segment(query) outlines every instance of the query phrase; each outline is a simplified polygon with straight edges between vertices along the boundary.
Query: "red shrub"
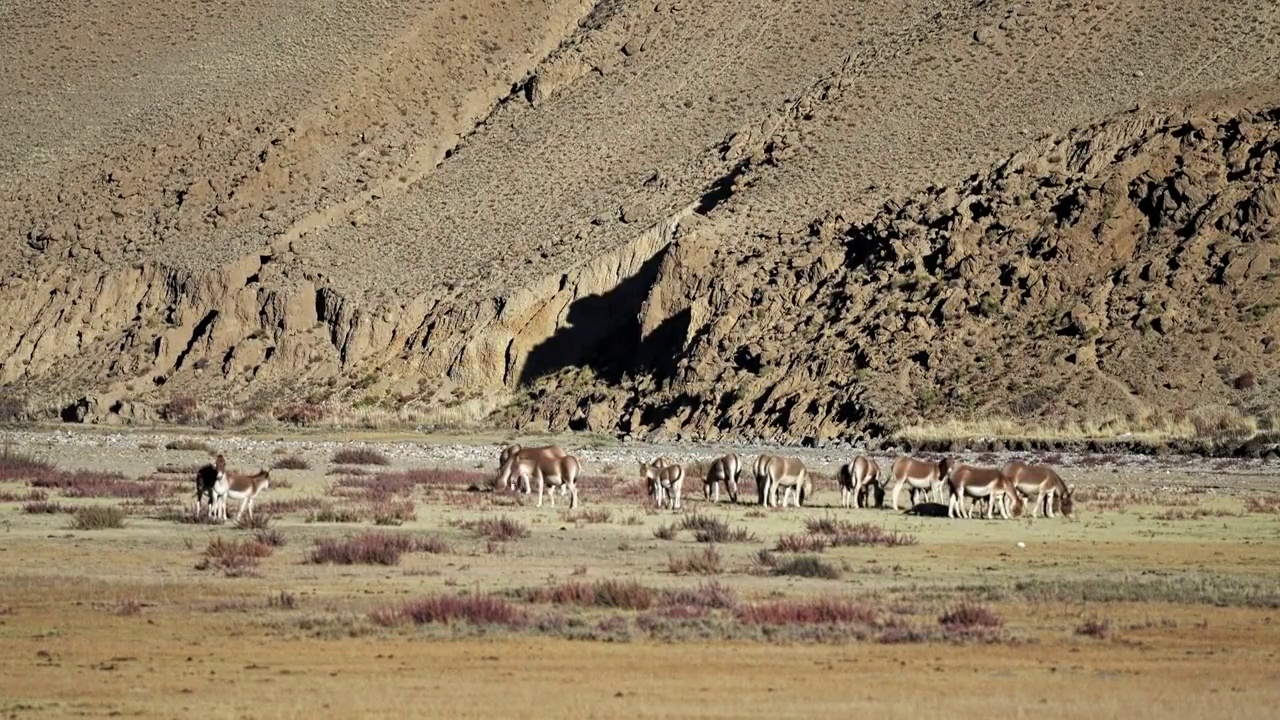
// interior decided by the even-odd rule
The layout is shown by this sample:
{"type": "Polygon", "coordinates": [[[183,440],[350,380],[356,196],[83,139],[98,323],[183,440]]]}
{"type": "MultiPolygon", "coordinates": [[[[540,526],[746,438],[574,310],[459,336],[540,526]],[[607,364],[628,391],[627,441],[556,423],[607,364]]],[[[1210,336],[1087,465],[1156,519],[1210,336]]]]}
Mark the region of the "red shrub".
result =
{"type": "Polygon", "coordinates": [[[972,604],[961,604],[949,610],[939,617],[939,624],[949,631],[963,631],[979,629],[992,629],[1002,627],[1004,623],[1003,619],[986,607],[972,604]]]}
{"type": "Polygon", "coordinates": [[[474,625],[497,625],[511,627],[521,627],[527,624],[528,619],[526,614],[500,597],[489,595],[440,595],[406,602],[397,607],[378,610],[371,614],[371,619],[376,623],[387,626],[405,623],[423,624],[463,622],[474,625]]]}

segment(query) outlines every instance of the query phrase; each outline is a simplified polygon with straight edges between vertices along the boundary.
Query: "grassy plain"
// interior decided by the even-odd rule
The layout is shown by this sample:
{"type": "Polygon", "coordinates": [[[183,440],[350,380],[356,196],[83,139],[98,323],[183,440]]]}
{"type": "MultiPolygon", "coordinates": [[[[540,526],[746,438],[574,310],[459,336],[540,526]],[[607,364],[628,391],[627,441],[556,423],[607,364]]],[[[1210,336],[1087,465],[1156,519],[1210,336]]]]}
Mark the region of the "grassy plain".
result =
{"type": "Polygon", "coordinates": [[[204,461],[202,450],[135,450],[153,469],[144,474],[121,467],[112,453],[53,441],[31,451],[55,464],[52,470],[0,471],[0,712],[9,717],[125,716],[288,717],[405,717],[803,717],[841,712],[895,717],[1269,717],[1280,698],[1280,506],[1274,469],[1255,462],[1140,461],[1123,457],[1063,460],[1063,473],[1079,487],[1076,518],[952,521],[872,509],[844,510],[829,479],[819,484],[814,507],[773,510],[703,502],[699,482],[689,482],[684,513],[647,509],[629,468],[649,447],[614,448],[616,463],[592,463],[576,513],[480,488],[487,472],[435,467],[383,445],[391,466],[339,466],[312,452],[307,470],[276,470],[257,510],[270,527],[254,529],[186,522],[179,504],[189,501],[190,474],[174,471],[204,461]],[[432,540],[384,565],[311,562],[319,542],[370,533],[432,540]],[[838,546],[800,554],[776,551],[782,536],[816,537],[839,520],[912,536],[915,544],[838,546]],[[457,603],[492,602],[516,614],[513,622],[412,623],[391,619],[425,598],[457,603]],[[718,572],[673,574],[674,560],[702,557],[709,545],[694,538],[708,518],[745,531],[746,541],[714,543],[718,572]],[[68,510],[103,504],[127,509],[123,529],[75,530],[68,510]],[[210,561],[210,548],[233,541],[257,548],[259,537],[282,543],[242,566],[210,561]],[[818,558],[837,578],[777,575],[792,556],[818,558]],[[481,534],[503,517],[528,530],[528,537],[503,540],[481,534]],[[976,618],[956,625],[941,621],[961,608],[976,618]],[[39,493],[55,512],[26,512],[39,493]],[[102,474],[124,470],[124,483],[102,474]]]}

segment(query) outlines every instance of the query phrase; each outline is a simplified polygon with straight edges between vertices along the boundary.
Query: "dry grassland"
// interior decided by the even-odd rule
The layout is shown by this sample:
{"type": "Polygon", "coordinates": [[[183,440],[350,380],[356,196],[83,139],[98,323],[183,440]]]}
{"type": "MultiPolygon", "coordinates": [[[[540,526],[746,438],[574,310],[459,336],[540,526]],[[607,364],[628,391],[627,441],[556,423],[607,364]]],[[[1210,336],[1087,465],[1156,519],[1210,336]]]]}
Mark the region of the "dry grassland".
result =
{"type": "MultiPolygon", "coordinates": [[[[1073,520],[957,521],[874,510],[842,510],[825,464],[813,463],[820,476],[814,507],[780,510],[704,503],[697,480],[686,487],[686,512],[648,510],[628,459],[660,452],[655,447],[598,448],[588,464],[581,509],[535,508],[529,499],[487,491],[489,447],[479,448],[470,469],[423,467],[401,444],[371,443],[392,465],[336,467],[330,450],[300,453],[284,446],[233,456],[232,466],[247,469],[286,456],[306,459],[307,470],[274,470],[254,528],[191,522],[179,506],[190,499],[190,473],[208,454],[147,443],[135,466],[52,439],[26,454],[12,447],[0,465],[0,637],[0,711],[11,717],[206,715],[268,717],[360,716],[521,717],[803,717],[850,710],[883,716],[1218,717],[1268,717],[1280,697],[1275,668],[1280,648],[1280,503],[1273,469],[1244,461],[1140,463],[1124,457],[1079,458],[1062,463],[1080,498],[1073,520]],[[70,510],[116,506],[128,512],[123,529],[73,530],[70,510]],[[832,538],[820,553],[777,550],[783,536],[832,538]],[[850,544],[832,540],[846,531],[871,543],[892,535],[915,543],[850,544]],[[725,527],[719,544],[697,541],[725,527]]],[[[682,461],[711,456],[716,449],[686,448],[682,461]]]]}

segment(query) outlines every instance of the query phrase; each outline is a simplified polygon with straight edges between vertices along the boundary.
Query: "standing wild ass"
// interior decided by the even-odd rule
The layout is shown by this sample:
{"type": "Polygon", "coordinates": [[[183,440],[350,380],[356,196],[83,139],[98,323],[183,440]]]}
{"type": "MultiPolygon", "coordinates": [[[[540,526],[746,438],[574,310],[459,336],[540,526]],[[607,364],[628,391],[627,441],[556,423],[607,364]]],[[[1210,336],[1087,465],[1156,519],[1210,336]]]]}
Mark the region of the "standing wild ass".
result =
{"type": "Polygon", "coordinates": [[[948,517],[960,516],[968,519],[973,515],[965,505],[965,498],[987,499],[986,518],[992,520],[994,511],[997,506],[1003,519],[1011,519],[1008,503],[1012,502],[1015,514],[1021,514],[1023,507],[1023,502],[1012,480],[999,469],[988,467],[976,467],[957,463],[950,471],[947,483],[949,490],[948,517]]]}
{"type": "Polygon", "coordinates": [[[231,472],[220,474],[213,491],[217,508],[216,513],[219,519],[226,521],[226,503],[228,498],[241,501],[235,519],[238,522],[247,509],[249,518],[253,518],[253,504],[257,497],[268,488],[270,480],[270,469],[263,469],[252,475],[231,472]]]}
{"type": "Polygon", "coordinates": [[[207,498],[207,513],[210,518],[214,518],[215,508],[215,498],[214,493],[219,481],[225,482],[225,460],[223,454],[218,454],[214,463],[202,466],[197,470],[195,480],[195,515],[199,515],[203,504],[207,498]]]}
{"type": "Polygon", "coordinates": [[[1036,503],[1031,516],[1036,517],[1042,512],[1046,518],[1054,518],[1053,506],[1055,498],[1060,500],[1062,513],[1066,516],[1070,516],[1073,509],[1072,497],[1074,486],[1067,485],[1051,467],[1028,463],[1018,460],[1008,461],[1000,471],[1013,482],[1018,494],[1029,500],[1034,493],[1036,497],[1036,503]]]}
{"type": "Polygon", "coordinates": [[[798,507],[812,495],[812,486],[805,466],[799,458],[791,457],[769,456],[762,463],[758,460],[758,470],[763,474],[763,497],[767,504],[779,506],[777,496],[780,489],[782,493],[781,507],[786,507],[788,497],[794,492],[795,496],[794,504],[798,507]]]}
{"type": "Polygon", "coordinates": [[[664,507],[667,497],[671,499],[672,510],[679,510],[682,486],[685,474],[684,468],[666,458],[660,457],[652,463],[640,463],[640,472],[642,480],[646,482],[658,508],[664,507]]]}
{"type": "MultiPolygon", "coordinates": [[[[519,451],[510,454],[500,469],[494,487],[512,487],[515,482],[519,481],[528,493],[531,481],[536,479],[538,496],[536,507],[542,507],[544,492],[548,495],[551,505],[555,506],[555,492],[558,487],[563,495],[566,491],[570,496],[570,510],[578,506],[578,492],[576,486],[576,481],[580,468],[580,462],[572,455],[556,456],[546,452],[527,452],[519,451]]],[[[529,450],[544,450],[543,448],[529,450]]]]}
{"type": "MultiPolygon", "coordinates": [[[[514,443],[502,447],[499,458],[499,472],[512,457],[541,459],[550,458],[563,458],[569,455],[562,446],[552,445],[526,448],[514,443]]],[[[504,488],[508,490],[516,490],[516,483],[521,477],[513,475],[509,479],[509,484],[504,488]]],[[[528,478],[525,478],[525,484],[522,489],[523,494],[529,494],[531,489],[528,483],[528,478]]]]}
{"type": "Polygon", "coordinates": [[[737,454],[730,453],[713,461],[708,470],[704,485],[704,499],[712,499],[714,503],[719,503],[720,487],[724,483],[732,503],[738,503],[738,480],[741,470],[741,460],[737,454]]]}
{"type": "Polygon", "coordinates": [[[937,486],[941,486],[947,477],[952,463],[948,457],[936,462],[926,461],[900,455],[892,465],[891,471],[895,481],[892,506],[895,511],[899,510],[898,500],[901,489],[905,486],[911,487],[912,491],[919,490],[929,491],[937,486]]]}
{"type": "Polygon", "coordinates": [[[872,458],[865,456],[858,456],[850,463],[846,463],[839,468],[837,481],[841,489],[842,507],[860,507],[862,495],[866,494],[866,506],[870,507],[872,497],[878,494],[879,499],[878,506],[883,504],[883,489],[880,485],[880,468],[872,458]]]}

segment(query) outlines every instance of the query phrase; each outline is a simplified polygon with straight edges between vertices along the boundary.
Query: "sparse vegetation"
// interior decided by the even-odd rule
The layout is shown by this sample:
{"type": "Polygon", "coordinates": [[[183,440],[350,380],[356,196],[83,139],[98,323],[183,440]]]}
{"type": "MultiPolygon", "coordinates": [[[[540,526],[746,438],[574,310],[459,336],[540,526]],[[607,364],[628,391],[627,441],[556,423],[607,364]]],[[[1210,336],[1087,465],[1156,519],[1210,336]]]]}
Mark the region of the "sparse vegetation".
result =
{"type": "Polygon", "coordinates": [[[792,576],[835,580],[841,578],[841,571],[833,565],[824,561],[820,558],[813,556],[799,556],[778,561],[773,568],[773,574],[780,576],[792,576]]]}
{"type": "Polygon", "coordinates": [[[479,537],[495,541],[506,542],[520,540],[530,536],[530,529],[517,520],[502,516],[504,517],[488,517],[460,523],[461,527],[471,531],[479,537]]]}
{"type": "Polygon", "coordinates": [[[439,595],[406,602],[394,607],[377,610],[370,615],[371,620],[379,625],[390,626],[409,623],[414,624],[441,624],[464,623],[480,626],[501,626],[511,628],[524,627],[528,622],[528,615],[499,596],[474,594],[470,595],[439,595]]]}
{"type": "Polygon", "coordinates": [[[78,508],[72,515],[72,528],[79,530],[119,529],[124,527],[127,514],[123,509],[117,506],[96,505],[78,508]]]}
{"type": "Polygon", "coordinates": [[[221,570],[227,577],[237,577],[252,574],[259,564],[261,559],[270,556],[274,551],[274,546],[261,543],[255,538],[236,540],[230,540],[220,537],[216,537],[208,542],[201,559],[196,568],[200,570],[212,569],[221,570]]]}
{"type": "Polygon", "coordinates": [[[715,546],[709,546],[699,551],[693,551],[680,555],[669,555],[668,562],[668,570],[673,574],[693,574],[714,575],[722,572],[722,558],[715,546]]]}
{"type": "Polygon", "coordinates": [[[272,469],[293,470],[306,470],[310,469],[310,464],[306,459],[296,455],[290,455],[282,457],[276,458],[272,464],[272,469]]]}
{"type": "Polygon", "coordinates": [[[172,451],[195,451],[207,453],[212,453],[213,451],[210,445],[206,442],[202,440],[187,438],[170,441],[165,444],[165,449],[172,451]]]}
{"type": "Polygon", "coordinates": [[[854,624],[871,625],[876,622],[878,614],[874,608],[850,599],[827,597],[808,600],[790,600],[744,605],[737,612],[736,618],[742,623],[762,625],[828,624],[854,624]]]}
{"type": "Polygon", "coordinates": [[[372,448],[350,447],[337,450],[332,458],[332,462],[336,464],[361,465],[376,465],[383,466],[390,465],[390,460],[382,453],[372,448]]]}

